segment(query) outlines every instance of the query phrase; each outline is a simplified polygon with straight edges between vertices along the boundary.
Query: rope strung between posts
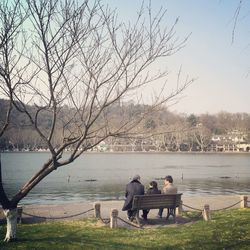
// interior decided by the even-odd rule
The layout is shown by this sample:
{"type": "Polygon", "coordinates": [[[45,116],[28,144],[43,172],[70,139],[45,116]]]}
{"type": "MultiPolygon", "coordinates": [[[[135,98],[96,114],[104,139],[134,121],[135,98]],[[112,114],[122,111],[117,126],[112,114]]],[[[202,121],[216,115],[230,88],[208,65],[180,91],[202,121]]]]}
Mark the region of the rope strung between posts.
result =
{"type": "Polygon", "coordinates": [[[182,204],[182,206],[192,209],[197,211],[201,211],[202,212],[204,210],[196,208],[186,205],[187,204],[182,204]]]}
{"type": "Polygon", "coordinates": [[[62,219],[71,218],[77,216],[82,215],[95,209],[93,208],[91,209],[90,209],[86,211],[76,214],[66,216],[56,217],[50,217],[40,216],[34,215],[24,212],[22,212],[23,214],[29,216],[42,219],[62,219]]]}
{"type": "MultiPolygon", "coordinates": [[[[126,221],[119,217],[116,218],[119,219],[123,222],[131,226],[141,229],[140,227],[130,222],[130,223],[126,221]]],[[[100,218],[102,217],[98,218],[105,224],[109,224],[110,223],[110,219],[108,218],[100,218]]]]}
{"type": "MultiPolygon", "coordinates": [[[[238,204],[242,202],[244,200],[241,200],[231,205],[224,208],[212,210],[210,210],[211,212],[214,211],[219,211],[228,209],[233,207],[238,204]]],[[[192,209],[197,211],[201,211],[201,212],[204,210],[196,208],[189,206],[185,204],[182,204],[182,206],[192,209]]]]}
{"type": "Polygon", "coordinates": [[[190,215],[186,212],[188,211],[182,211],[185,212],[185,216],[192,219],[193,218],[197,218],[202,217],[203,212],[201,212],[194,216],[192,215],[190,215]]]}
{"type": "Polygon", "coordinates": [[[124,222],[124,223],[139,229],[144,229],[140,227],[139,226],[132,223],[124,220],[120,217],[119,216],[117,217],[120,221],[124,222]]]}
{"type": "Polygon", "coordinates": [[[102,217],[98,218],[105,224],[109,224],[110,223],[110,219],[108,218],[100,218],[102,217]]]}
{"type": "MultiPolygon", "coordinates": [[[[137,228],[141,229],[142,228],[130,222],[128,222],[119,217],[116,218],[118,219],[125,223],[126,224],[127,224],[136,228],[137,228]]],[[[109,218],[105,218],[99,217],[100,220],[105,224],[109,224],[110,223],[110,219],[109,218]]]]}
{"type": "Polygon", "coordinates": [[[240,202],[237,202],[234,204],[224,208],[219,209],[211,210],[211,212],[216,211],[220,211],[228,209],[233,207],[238,204],[242,202],[242,200],[238,201],[240,202]]]}

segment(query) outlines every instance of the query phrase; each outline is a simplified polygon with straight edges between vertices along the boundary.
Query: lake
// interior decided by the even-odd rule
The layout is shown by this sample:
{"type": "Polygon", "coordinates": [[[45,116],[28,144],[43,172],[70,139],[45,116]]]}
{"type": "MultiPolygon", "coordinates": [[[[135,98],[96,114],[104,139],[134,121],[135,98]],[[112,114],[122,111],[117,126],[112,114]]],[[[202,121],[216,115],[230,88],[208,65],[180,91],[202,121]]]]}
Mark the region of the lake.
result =
{"type": "MultiPolygon", "coordinates": [[[[124,192],[125,186],[135,174],[140,174],[142,183],[147,187],[150,180],[157,180],[159,188],[162,188],[163,182],[162,178],[168,175],[172,175],[174,179],[174,183],[185,196],[221,195],[242,194],[246,195],[250,193],[250,153],[157,153],[86,153],[70,165],[58,169],[48,176],[38,185],[22,200],[21,204],[48,204],[72,202],[94,201],[101,200],[119,200],[124,199],[124,192]]],[[[41,168],[43,162],[48,158],[49,154],[45,153],[26,152],[24,153],[2,153],[2,171],[4,186],[9,195],[13,194],[37,171],[41,168]]]]}

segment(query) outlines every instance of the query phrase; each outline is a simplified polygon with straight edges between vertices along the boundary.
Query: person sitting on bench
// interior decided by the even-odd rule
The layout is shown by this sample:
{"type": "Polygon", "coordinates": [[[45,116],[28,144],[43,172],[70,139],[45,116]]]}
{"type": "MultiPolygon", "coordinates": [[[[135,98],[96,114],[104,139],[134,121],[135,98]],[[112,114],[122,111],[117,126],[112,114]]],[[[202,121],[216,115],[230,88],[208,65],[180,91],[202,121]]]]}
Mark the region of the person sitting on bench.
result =
{"type": "Polygon", "coordinates": [[[131,221],[133,221],[134,217],[135,217],[136,211],[131,210],[132,206],[133,199],[134,195],[144,195],[144,187],[140,182],[140,177],[139,175],[135,175],[130,183],[127,184],[126,187],[125,195],[126,199],[124,205],[122,209],[122,211],[126,211],[127,209],[127,219],[131,221]]]}
{"type": "MultiPolygon", "coordinates": [[[[177,194],[177,186],[176,188],[173,184],[173,180],[172,176],[169,175],[165,177],[164,181],[164,185],[162,193],[165,194],[177,194]]],[[[162,218],[163,210],[163,208],[161,208],[161,210],[160,208],[157,216],[158,218],[162,218]]]]}
{"type": "MultiPolygon", "coordinates": [[[[161,190],[158,189],[158,185],[156,181],[151,181],[149,185],[149,189],[147,190],[146,194],[161,194],[161,190]]],[[[142,218],[145,220],[147,220],[147,216],[150,210],[143,210],[142,218]]]]}

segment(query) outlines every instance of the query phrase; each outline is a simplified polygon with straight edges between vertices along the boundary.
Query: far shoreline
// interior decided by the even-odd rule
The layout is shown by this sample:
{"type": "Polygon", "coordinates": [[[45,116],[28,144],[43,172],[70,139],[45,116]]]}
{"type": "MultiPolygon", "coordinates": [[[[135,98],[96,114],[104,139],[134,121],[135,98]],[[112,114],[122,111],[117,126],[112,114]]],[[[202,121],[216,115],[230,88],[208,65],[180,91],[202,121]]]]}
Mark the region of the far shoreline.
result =
{"type": "MultiPolygon", "coordinates": [[[[247,154],[245,155],[249,154],[250,156],[250,152],[240,151],[225,151],[221,152],[211,151],[206,151],[202,152],[198,151],[175,151],[177,152],[171,151],[117,151],[113,152],[107,151],[104,152],[100,151],[84,151],[82,154],[82,155],[87,154],[247,154]]],[[[1,153],[5,154],[18,153],[40,153],[44,154],[45,153],[49,154],[51,152],[49,151],[2,151],[1,153]]],[[[67,154],[71,152],[69,151],[64,152],[67,154]]]]}

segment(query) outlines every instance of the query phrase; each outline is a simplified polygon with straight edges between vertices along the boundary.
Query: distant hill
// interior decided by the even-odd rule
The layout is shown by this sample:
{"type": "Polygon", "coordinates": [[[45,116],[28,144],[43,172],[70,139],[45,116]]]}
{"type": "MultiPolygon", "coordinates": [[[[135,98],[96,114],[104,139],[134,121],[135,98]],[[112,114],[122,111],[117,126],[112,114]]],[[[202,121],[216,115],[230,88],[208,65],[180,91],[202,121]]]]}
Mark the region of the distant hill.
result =
{"type": "MultiPolygon", "coordinates": [[[[142,131],[156,135],[151,140],[151,144],[161,144],[171,150],[175,150],[181,147],[184,149],[189,148],[191,144],[197,147],[202,147],[201,143],[205,144],[204,139],[209,146],[213,135],[218,135],[229,134],[233,131],[237,131],[244,135],[244,141],[250,142],[250,115],[245,113],[233,113],[222,112],[213,115],[209,114],[194,115],[178,114],[170,112],[166,108],[162,108],[159,112],[152,116],[147,117],[139,126],[138,131],[142,131]]],[[[5,134],[0,139],[0,150],[27,149],[32,150],[46,147],[26,115],[13,108],[11,115],[10,124],[5,134]]],[[[129,118],[132,115],[140,115],[144,109],[148,107],[147,105],[140,105],[129,102],[127,103],[114,103],[107,111],[112,118],[110,122],[113,126],[117,126],[124,115],[129,118]]],[[[56,123],[56,132],[53,138],[55,144],[60,144],[63,125],[64,116],[69,112],[74,112],[74,109],[65,106],[60,108],[59,116],[61,123],[56,123]]],[[[38,127],[46,134],[50,130],[53,118],[52,113],[48,110],[43,110],[38,120],[38,127]]],[[[8,106],[8,101],[0,98],[0,125],[2,126],[5,120],[8,106]]],[[[25,107],[34,115],[37,107],[32,106],[25,107]]],[[[122,139],[118,144],[131,143],[127,140],[122,139]]]]}

